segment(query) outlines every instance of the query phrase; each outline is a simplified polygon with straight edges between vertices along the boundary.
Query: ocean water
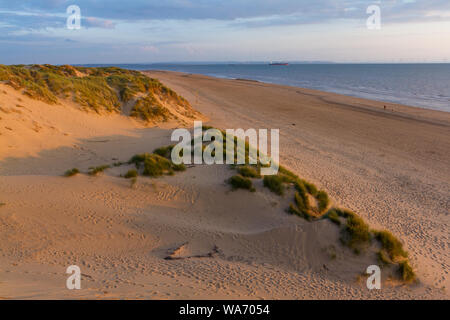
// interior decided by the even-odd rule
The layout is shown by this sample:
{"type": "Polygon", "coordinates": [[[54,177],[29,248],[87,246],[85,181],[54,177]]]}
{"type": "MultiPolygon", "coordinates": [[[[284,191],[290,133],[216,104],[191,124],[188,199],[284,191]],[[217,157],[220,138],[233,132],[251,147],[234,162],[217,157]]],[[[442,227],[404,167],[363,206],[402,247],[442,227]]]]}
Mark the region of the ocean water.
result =
{"type": "Polygon", "coordinates": [[[314,89],[381,101],[397,103],[424,108],[450,112],[450,64],[292,64],[288,66],[271,66],[267,64],[200,64],[196,65],[186,64],[125,64],[115,66],[138,70],[165,70],[199,74],[225,78],[242,78],[271,83],[314,89]]]}

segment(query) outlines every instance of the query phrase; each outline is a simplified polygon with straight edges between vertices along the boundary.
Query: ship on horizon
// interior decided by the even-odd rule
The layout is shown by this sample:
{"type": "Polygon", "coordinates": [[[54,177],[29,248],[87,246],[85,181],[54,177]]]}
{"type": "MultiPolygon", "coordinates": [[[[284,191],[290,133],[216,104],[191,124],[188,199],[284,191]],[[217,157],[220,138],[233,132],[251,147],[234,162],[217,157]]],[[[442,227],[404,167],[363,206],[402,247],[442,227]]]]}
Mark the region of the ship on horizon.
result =
{"type": "Polygon", "coordinates": [[[271,66],[288,66],[289,64],[290,63],[284,62],[272,62],[272,61],[268,64],[271,66]]]}

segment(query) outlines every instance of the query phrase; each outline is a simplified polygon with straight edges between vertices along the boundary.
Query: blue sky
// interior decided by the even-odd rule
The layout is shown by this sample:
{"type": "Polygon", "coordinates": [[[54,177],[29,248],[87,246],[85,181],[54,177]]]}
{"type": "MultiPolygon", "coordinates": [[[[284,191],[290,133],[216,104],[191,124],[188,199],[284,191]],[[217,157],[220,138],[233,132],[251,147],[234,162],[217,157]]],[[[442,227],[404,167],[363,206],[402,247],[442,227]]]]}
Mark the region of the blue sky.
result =
{"type": "Polygon", "coordinates": [[[193,61],[267,61],[272,60],[358,62],[450,62],[450,0],[444,0],[279,0],[105,0],[74,0],[10,1],[0,0],[0,63],[6,64],[31,63],[127,63],[193,61]],[[80,30],[69,30],[66,26],[67,17],[66,10],[69,5],[79,5],[82,17],[80,30]],[[369,5],[378,5],[381,10],[381,30],[369,30],[366,26],[367,15],[366,10],[369,5]]]}

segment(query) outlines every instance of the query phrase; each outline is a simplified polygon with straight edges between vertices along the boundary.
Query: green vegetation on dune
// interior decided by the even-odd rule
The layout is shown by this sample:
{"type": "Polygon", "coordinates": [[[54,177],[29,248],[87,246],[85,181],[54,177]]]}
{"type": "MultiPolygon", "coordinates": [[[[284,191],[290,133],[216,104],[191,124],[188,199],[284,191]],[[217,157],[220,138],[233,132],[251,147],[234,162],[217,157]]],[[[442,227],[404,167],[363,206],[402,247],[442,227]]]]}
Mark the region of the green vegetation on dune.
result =
{"type": "Polygon", "coordinates": [[[335,210],[334,209],[330,209],[332,210],[329,210],[325,217],[327,218],[332,222],[338,225],[341,225],[341,221],[339,216],[335,210]]]}
{"type": "Polygon", "coordinates": [[[71,99],[88,110],[113,112],[119,112],[124,104],[136,98],[130,116],[147,121],[156,120],[168,120],[170,113],[162,104],[167,103],[190,108],[189,102],[155,79],[150,78],[139,72],[112,67],[100,68],[75,67],[71,66],[33,65],[25,66],[21,65],[13,66],[0,65],[0,82],[4,82],[34,99],[40,100],[50,104],[57,104],[59,99],[71,99]]]}
{"type": "Polygon", "coordinates": [[[249,166],[240,166],[238,169],[238,173],[244,177],[251,178],[261,178],[261,176],[259,172],[258,173],[258,168],[253,167],[249,166]]]}
{"type": "Polygon", "coordinates": [[[74,168],[70,170],[68,170],[66,171],[64,175],[64,176],[69,177],[75,176],[76,175],[80,173],[79,169],[75,168],[74,168]]]}
{"type": "MultiPolygon", "coordinates": [[[[252,179],[262,179],[263,186],[279,196],[284,196],[292,191],[294,199],[287,209],[288,213],[298,216],[312,223],[316,221],[327,219],[333,223],[340,231],[340,239],[342,244],[352,249],[355,254],[360,254],[368,250],[376,239],[379,247],[373,255],[384,265],[390,265],[396,267],[401,280],[407,284],[416,280],[416,276],[408,260],[408,256],[401,242],[392,234],[388,231],[381,231],[371,230],[361,217],[352,211],[331,206],[329,197],[325,191],[317,189],[315,185],[298,177],[297,175],[285,168],[280,166],[277,175],[267,175],[263,177],[260,174],[260,168],[264,166],[258,161],[257,164],[231,165],[238,173],[227,180],[233,189],[244,189],[255,192],[252,179]]],[[[157,148],[151,153],[138,154],[132,157],[126,164],[134,164],[137,170],[131,169],[124,176],[131,179],[131,186],[133,187],[139,174],[151,177],[158,177],[164,175],[172,175],[177,171],[183,171],[187,168],[182,164],[178,166],[171,161],[171,154],[174,145],[157,148]]],[[[102,166],[95,168],[91,168],[91,172],[101,172],[110,166],[102,166]]],[[[246,148],[246,157],[250,149],[247,143],[246,148]]],[[[224,144],[224,157],[226,149],[224,144]]],[[[206,146],[202,144],[202,150],[206,146]]],[[[116,165],[121,166],[122,162],[116,165]]]]}
{"type": "Polygon", "coordinates": [[[155,97],[151,92],[147,96],[138,99],[132,109],[130,115],[137,118],[140,118],[147,121],[154,120],[162,120],[167,121],[170,114],[167,108],[164,107],[155,97]]]}
{"type": "Polygon", "coordinates": [[[152,154],[146,153],[144,154],[139,154],[132,157],[129,162],[130,164],[134,164],[138,170],[142,168],[142,175],[152,177],[156,177],[164,175],[173,175],[175,171],[183,171],[187,168],[182,164],[176,165],[172,161],[157,154],[152,154]]]}
{"type": "MultiPolygon", "coordinates": [[[[263,179],[263,185],[272,192],[280,196],[284,196],[287,190],[294,187],[294,203],[289,204],[288,212],[311,222],[326,219],[330,221],[340,228],[341,234],[341,242],[346,246],[352,249],[355,254],[359,254],[371,245],[373,239],[376,239],[381,246],[383,248],[376,253],[377,258],[384,263],[388,261],[391,264],[397,265],[402,281],[407,282],[414,281],[416,277],[412,268],[407,259],[407,254],[403,249],[401,242],[388,231],[372,231],[363,219],[350,210],[330,207],[330,200],[327,193],[323,190],[319,190],[315,185],[305,180],[300,178],[295,174],[280,165],[278,173],[275,175],[260,177],[259,169],[263,166],[258,160],[257,164],[249,165],[248,162],[250,146],[246,142],[245,147],[245,153],[246,165],[232,165],[239,174],[231,177],[228,181],[234,188],[242,188],[254,191],[254,187],[250,178],[263,179]],[[310,203],[310,198],[315,200],[316,204],[310,203]]],[[[226,156],[226,143],[224,140],[224,156],[226,156]]],[[[238,139],[234,139],[235,144],[238,139]]],[[[209,128],[203,128],[204,131],[209,128]]],[[[206,147],[202,144],[202,148],[206,147]]]]}
{"type": "Polygon", "coordinates": [[[288,210],[289,213],[294,214],[309,221],[311,221],[316,218],[315,217],[312,213],[309,208],[309,203],[307,198],[303,196],[298,192],[295,192],[294,201],[295,199],[295,206],[294,204],[290,204],[290,206],[288,210]]]}
{"type": "Polygon", "coordinates": [[[316,196],[315,194],[318,204],[318,209],[320,213],[324,212],[327,208],[329,204],[329,199],[327,194],[325,191],[321,190],[316,193],[316,196]]]}
{"type": "Polygon", "coordinates": [[[133,169],[130,169],[124,176],[124,178],[128,179],[135,178],[139,175],[138,174],[137,170],[133,169]]]}
{"type": "Polygon", "coordinates": [[[380,261],[382,265],[387,265],[392,264],[392,260],[389,257],[385,250],[380,250],[377,252],[377,256],[379,263],[380,261]]]}
{"type": "Polygon", "coordinates": [[[308,193],[314,196],[317,196],[318,192],[318,190],[316,186],[315,185],[304,180],[299,180],[302,182],[306,189],[308,193]]]}
{"type": "Polygon", "coordinates": [[[407,253],[403,248],[403,246],[401,242],[393,235],[388,231],[383,230],[385,231],[373,231],[373,232],[375,236],[380,242],[382,246],[382,249],[388,254],[389,258],[393,261],[397,259],[398,258],[407,258],[407,253]]]}
{"type": "Polygon", "coordinates": [[[300,211],[304,214],[309,216],[310,205],[309,200],[309,199],[306,192],[304,192],[304,190],[298,187],[294,197],[295,203],[299,211],[300,211]]]}
{"type": "Polygon", "coordinates": [[[342,230],[341,241],[349,247],[353,249],[355,253],[359,254],[364,247],[370,243],[372,237],[369,230],[369,226],[359,217],[355,214],[352,214],[347,217],[346,227],[342,230]]]}
{"type": "Polygon", "coordinates": [[[164,157],[168,159],[171,158],[171,153],[174,147],[173,145],[169,145],[171,146],[161,147],[156,149],[152,152],[160,156],[164,157]]]}
{"type": "Polygon", "coordinates": [[[412,268],[407,260],[406,260],[399,262],[399,266],[398,270],[403,281],[407,283],[408,283],[416,281],[416,276],[412,268]]]}
{"type": "Polygon", "coordinates": [[[103,166],[91,167],[90,166],[89,170],[88,174],[92,176],[95,176],[102,172],[111,167],[110,165],[101,165],[103,166]]]}
{"type": "Polygon", "coordinates": [[[265,187],[267,187],[269,190],[278,195],[283,195],[285,191],[285,187],[284,186],[282,177],[278,175],[272,175],[270,176],[264,176],[263,182],[265,187]]]}
{"type": "Polygon", "coordinates": [[[248,178],[244,177],[240,175],[234,175],[236,176],[232,176],[228,181],[228,182],[232,187],[234,189],[246,189],[252,192],[256,191],[255,190],[255,188],[253,186],[252,181],[248,178]]]}
{"type": "Polygon", "coordinates": [[[295,202],[297,206],[298,209],[303,212],[307,212],[310,209],[309,200],[305,193],[303,194],[297,191],[296,193],[295,191],[295,202]]]}

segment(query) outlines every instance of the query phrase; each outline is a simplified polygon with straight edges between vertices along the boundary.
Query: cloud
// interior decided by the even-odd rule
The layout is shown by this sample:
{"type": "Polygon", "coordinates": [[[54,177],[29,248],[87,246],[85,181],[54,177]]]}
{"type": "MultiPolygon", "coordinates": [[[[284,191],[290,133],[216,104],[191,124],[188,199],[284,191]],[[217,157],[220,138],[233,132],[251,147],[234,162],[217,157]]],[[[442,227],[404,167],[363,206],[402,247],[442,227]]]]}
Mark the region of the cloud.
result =
{"type": "MultiPolygon", "coordinates": [[[[166,0],[137,0],[124,2],[123,0],[109,0],[101,1],[79,0],[75,3],[81,8],[82,15],[110,20],[133,21],[159,20],[172,19],[178,20],[201,19],[231,20],[263,17],[296,15],[304,20],[315,21],[338,18],[350,18],[354,15],[347,13],[363,14],[368,5],[374,4],[374,1],[364,0],[278,0],[166,0]]],[[[380,4],[385,18],[403,16],[407,21],[407,16],[411,14],[415,17],[423,17],[431,10],[450,10],[450,1],[446,0],[382,0],[380,4]]],[[[37,12],[51,14],[65,12],[65,8],[75,2],[72,0],[11,1],[9,0],[0,0],[0,8],[28,12],[37,12]]]]}
{"type": "Polygon", "coordinates": [[[88,17],[82,20],[82,24],[84,27],[91,28],[99,28],[110,29],[114,29],[116,25],[116,23],[110,20],[105,19],[101,19],[93,17],[88,17]]]}
{"type": "Polygon", "coordinates": [[[10,31],[39,29],[52,28],[62,28],[65,24],[65,18],[57,17],[53,15],[41,13],[28,13],[8,11],[0,11],[0,20],[7,26],[10,31]]]}
{"type": "MultiPolygon", "coordinates": [[[[267,29],[279,26],[295,32],[281,33],[271,40],[289,47],[289,36],[300,29],[316,28],[315,24],[320,24],[326,27],[336,40],[345,37],[333,28],[341,29],[342,24],[348,26],[345,21],[355,22],[364,27],[368,15],[365,10],[369,5],[380,3],[382,25],[445,21],[450,21],[450,0],[444,0],[178,0],[24,0],[18,1],[0,0],[0,50],[3,54],[0,58],[4,61],[8,56],[11,61],[17,61],[36,58],[40,55],[46,59],[61,57],[74,57],[75,61],[86,60],[114,60],[114,56],[146,61],[153,59],[186,59],[187,54],[196,58],[203,52],[210,52],[225,57],[237,47],[249,45],[240,51],[243,55],[252,58],[258,50],[254,50],[252,46],[260,45],[261,52],[270,52],[273,48],[267,45],[267,29]],[[74,3],[81,8],[81,30],[66,30],[67,17],[66,8],[74,3]],[[239,41],[239,45],[232,46],[232,41],[239,41]],[[78,52],[82,56],[78,59],[74,52],[78,52]],[[301,28],[287,27],[301,25],[301,28]]],[[[336,48],[349,43],[336,41],[336,48]]],[[[320,37],[327,36],[321,32],[320,37]]]]}
{"type": "MultiPolygon", "coordinates": [[[[367,17],[366,9],[368,5],[373,4],[373,0],[275,0],[130,0],[126,2],[122,0],[108,0],[102,1],[79,0],[75,2],[81,9],[82,27],[90,29],[114,29],[121,24],[140,24],[141,29],[154,29],[151,34],[170,34],[170,30],[165,27],[163,21],[179,21],[185,23],[189,21],[225,21],[224,27],[233,29],[258,28],[322,23],[334,20],[357,20],[364,21],[367,17]]],[[[66,27],[67,7],[73,4],[74,0],[60,0],[20,1],[0,0],[0,30],[5,34],[16,35],[39,30],[62,29],[66,27]]],[[[383,24],[396,23],[446,21],[450,21],[450,0],[381,0],[380,5],[383,24]]]]}
{"type": "Polygon", "coordinates": [[[156,53],[160,51],[159,50],[156,46],[152,45],[146,45],[148,46],[143,46],[139,47],[140,50],[146,52],[156,53]]]}

